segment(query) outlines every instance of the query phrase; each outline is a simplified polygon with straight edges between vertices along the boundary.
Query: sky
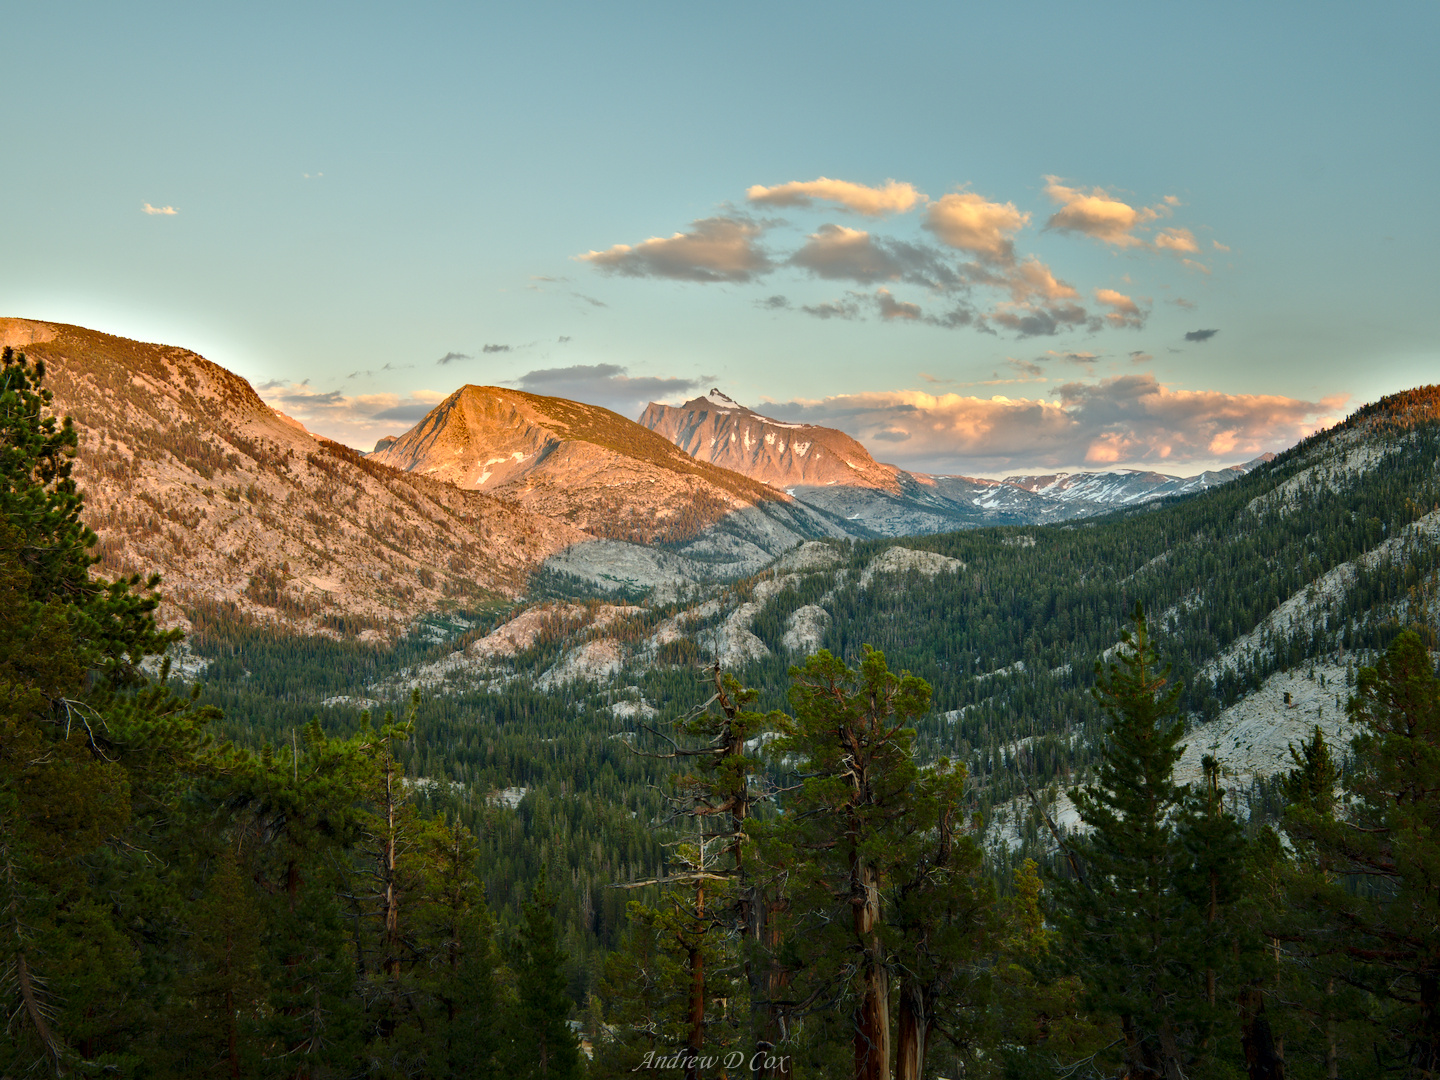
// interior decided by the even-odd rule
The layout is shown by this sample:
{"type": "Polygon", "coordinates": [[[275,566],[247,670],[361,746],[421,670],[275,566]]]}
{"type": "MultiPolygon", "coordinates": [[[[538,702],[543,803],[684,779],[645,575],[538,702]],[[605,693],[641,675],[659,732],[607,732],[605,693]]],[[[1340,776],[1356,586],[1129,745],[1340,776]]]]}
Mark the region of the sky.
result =
{"type": "Polygon", "coordinates": [[[1151,468],[1183,474],[1281,449],[1384,394],[1438,380],[1434,253],[1440,240],[1440,66],[1433,62],[1440,4],[863,4],[33,4],[0,2],[7,47],[0,120],[8,155],[0,186],[0,315],[60,321],[192,349],[247,378],[268,402],[320,433],[366,450],[469,382],[588,400],[635,418],[649,399],[677,403],[716,387],[767,416],[843,427],[881,459],[924,471],[993,475],[1053,468],[1151,468]]]}

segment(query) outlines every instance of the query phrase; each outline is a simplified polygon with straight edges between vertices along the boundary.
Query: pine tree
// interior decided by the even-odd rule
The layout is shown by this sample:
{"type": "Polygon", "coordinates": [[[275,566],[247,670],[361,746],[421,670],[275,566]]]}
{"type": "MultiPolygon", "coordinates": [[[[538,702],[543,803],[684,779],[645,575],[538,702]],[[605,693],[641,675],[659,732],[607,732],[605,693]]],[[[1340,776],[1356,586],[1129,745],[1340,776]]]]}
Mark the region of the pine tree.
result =
{"type": "Polygon", "coordinates": [[[578,1042],[567,1020],[572,1009],[564,971],[564,954],[558,941],[552,909],[554,900],[543,873],[523,907],[523,921],[513,952],[512,965],[515,975],[517,997],[510,1027],[506,1075],[521,1080],[576,1080],[584,1074],[578,1042]]]}
{"type": "Polygon", "coordinates": [[[956,1053],[972,1057],[984,1025],[984,1009],[988,1002],[989,980],[986,973],[999,929],[992,885],[981,877],[983,853],[973,837],[967,834],[962,809],[967,770],[943,758],[921,772],[914,787],[913,802],[902,833],[893,838],[892,857],[895,863],[888,890],[892,900],[891,964],[897,978],[895,1077],[899,1080],[922,1080],[936,1035],[942,1036],[956,1053]]]}
{"type": "Polygon", "coordinates": [[[0,358],[0,997],[11,1035],[0,1047],[0,1072],[23,1072],[42,1063],[57,1072],[83,1061],[118,1069],[132,1068],[146,1023],[163,994],[152,957],[178,927],[177,876],[186,859],[167,864],[154,851],[172,854],[187,842],[178,825],[177,798],[190,779],[211,767],[205,727],[215,712],[177,698],[162,686],[147,687],[139,665],[178,638],[156,626],[156,577],[107,582],[93,575],[95,535],[81,522],[83,502],[69,473],[79,439],[72,425],[47,415],[52,398],[43,385],[44,369],[6,348],[0,358]]]}
{"type": "MultiPolygon", "coordinates": [[[[1302,855],[1313,861],[1316,871],[1303,876],[1297,899],[1321,915],[1307,939],[1324,976],[1364,991],[1363,1016],[1371,1022],[1369,1057],[1412,1076],[1433,1076],[1440,1068],[1440,841],[1440,677],[1419,633],[1408,629],[1399,635],[1374,667],[1361,668],[1348,714],[1362,729],[1354,741],[1345,807],[1337,806],[1328,783],[1334,774],[1327,750],[1313,743],[1300,753],[1288,787],[1295,800],[1287,812],[1286,829],[1302,855]]],[[[1331,1018],[1345,1015],[1339,1002],[1325,1004],[1331,1018]]]]}
{"type": "Polygon", "coordinates": [[[1095,782],[1073,794],[1090,833],[1072,842],[1082,876],[1057,882],[1055,904],[1065,970],[1085,981],[1087,1008],[1098,1016],[1117,1018],[1124,1041],[1124,1066],[1135,1080],[1174,1080],[1192,1074],[1207,1059],[1215,1015],[1206,998],[1204,921],[1187,891],[1192,867],[1178,825],[1184,810],[1185,791],[1172,780],[1184,726],[1175,714],[1179,685],[1168,686],[1168,670],[1160,672],[1142,610],[1137,607],[1134,632],[1125,632],[1117,661],[1104,670],[1097,662],[1096,697],[1111,719],[1095,782]]]}
{"type": "Polygon", "coordinates": [[[499,1077],[500,1021],[493,922],[474,868],[480,850],[473,835],[460,822],[428,821],[416,844],[424,870],[413,919],[421,968],[416,977],[417,988],[431,1001],[426,1022],[428,1064],[434,1076],[487,1080],[499,1077]]]}
{"type": "Polygon", "coordinates": [[[255,1075],[261,1050],[256,1031],[269,992],[260,970],[264,917],[234,853],[226,851],[207,884],[204,895],[186,919],[192,936],[190,952],[193,966],[178,988],[186,1005],[182,1031],[174,1033],[184,1040],[186,1054],[178,1064],[187,1075],[240,1077],[255,1075]]]}
{"type": "Polygon", "coordinates": [[[792,674],[793,727],[779,747],[801,757],[804,782],[788,801],[782,819],[755,830],[759,851],[774,881],[788,894],[788,921],[793,961],[803,968],[804,989],[792,988],[797,1012],[822,1007],[848,1017],[853,1076],[858,1080],[888,1079],[892,1065],[890,957],[885,893],[907,856],[907,837],[921,836],[916,800],[919,771],[913,759],[913,722],[929,708],[930,686],[913,676],[891,674],[880,652],[868,648],[856,672],[823,649],[792,674]]]}

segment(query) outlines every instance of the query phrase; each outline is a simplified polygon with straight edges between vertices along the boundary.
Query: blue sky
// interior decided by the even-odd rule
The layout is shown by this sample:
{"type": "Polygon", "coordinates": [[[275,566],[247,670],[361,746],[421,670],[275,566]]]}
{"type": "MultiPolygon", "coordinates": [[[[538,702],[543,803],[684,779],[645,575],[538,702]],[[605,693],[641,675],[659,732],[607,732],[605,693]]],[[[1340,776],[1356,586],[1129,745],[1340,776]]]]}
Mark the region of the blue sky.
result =
{"type": "Polygon", "coordinates": [[[1180,472],[1277,448],[1368,399],[1437,378],[1433,253],[1440,234],[1436,5],[443,5],[4,5],[8,66],[0,106],[9,157],[0,202],[0,314],[59,320],[192,348],[249,378],[275,404],[319,431],[365,447],[468,381],[588,398],[634,416],[651,395],[677,401],[714,385],[766,413],[845,426],[883,459],[944,472],[1139,465],[1180,472]]]}

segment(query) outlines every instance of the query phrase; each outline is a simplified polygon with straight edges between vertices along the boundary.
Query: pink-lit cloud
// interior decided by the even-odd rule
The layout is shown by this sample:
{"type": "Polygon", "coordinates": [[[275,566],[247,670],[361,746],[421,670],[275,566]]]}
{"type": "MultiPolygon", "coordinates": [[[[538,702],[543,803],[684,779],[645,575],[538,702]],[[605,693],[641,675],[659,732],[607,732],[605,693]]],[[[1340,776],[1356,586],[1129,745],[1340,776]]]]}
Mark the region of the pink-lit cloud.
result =
{"type": "Polygon", "coordinates": [[[928,199],[911,184],[888,179],[883,186],[874,187],[848,181],[830,179],[824,176],[812,181],[796,181],[770,187],[755,185],[747,189],[747,198],[753,203],[776,206],[807,207],[818,201],[831,202],[859,214],[875,217],[890,213],[903,213],[928,199]]]}
{"type": "Polygon", "coordinates": [[[703,283],[748,281],[770,270],[773,264],[759,242],[764,229],[759,224],[742,218],[717,216],[695,221],[689,232],[678,232],[667,238],[652,238],[635,245],[617,244],[604,251],[592,251],[574,257],[605,271],[625,276],[665,278],[703,283]]]}
{"type": "MultiPolygon", "coordinates": [[[[883,431],[885,458],[915,469],[969,474],[1041,468],[1139,466],[1169,471],[1245,461],[1266,451],[1277,451],[1336,421],[1347,397],[1340,395],[1309,401],[1275,395],[1236,395],[1213,391],[1176,390],[1160,384],[1151,373],[1139,373],[1099,381],[1065,383],[1055,393],[1057,400],[1000,397],[986,398],[905,390],[834,396],[764,405],[762,411],[780,418],[839,427],[869,445],[883,431]]],[[[1020,360],[1016,366],[1026,375],[1037,376],[1039,365],[1020,360]]]]}

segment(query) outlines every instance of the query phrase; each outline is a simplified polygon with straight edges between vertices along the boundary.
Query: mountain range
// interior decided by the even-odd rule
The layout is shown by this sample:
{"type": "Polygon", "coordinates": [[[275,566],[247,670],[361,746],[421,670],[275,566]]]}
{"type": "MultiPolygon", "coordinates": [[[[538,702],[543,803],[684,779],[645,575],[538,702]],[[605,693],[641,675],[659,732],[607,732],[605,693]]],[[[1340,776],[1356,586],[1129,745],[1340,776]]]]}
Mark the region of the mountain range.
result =
{"type": "Polygon", "coordinates": [[[166,580],[167,618],[178,623],[211,606],[306,632],[385,635],[429,612],[507,602],[528,593],[540,572],[601,592],[671,591],[751,575],[806,540],[914,535],[984,525],[1064,521],[1212,486],[1243,474],[1257,463],[1186,479],[1136,471],[993,480],[913,473],[876,461],[860,443],[836,429],[774,421],[715,391],[677,407],[651,403],[638,423],[597,406],[498,387],[463,386],[407,431],[363,454],[317,435],[265,404],[246,381],[189,350],[131,340],[63,324],[4,318],[0,339],[46,361],[57,413],[73,416],[82,441],[76,475],[86,492],[105,570],[112,573],[160,571],[166,580]]]}
{"type": "Polygon", "coordinates": [[[1232,468],[1185,477],[1138,470],[1010,477],[998,480],[964,476],[915,473],[876,461],[860,443],[842,432],[816,425],[790,423],[767,417],[741,405],[716,389],[676,407],[650,402],[639,422],[662,435],[699,460],[721,465],[785,492],[798,500],[843,520],[852,535],[904,536],[991,524],[1029,524],[1068,520],[1177,495],[1191,494],[1234,479],[1274,456],[1268,454],[1232,468]]]}

